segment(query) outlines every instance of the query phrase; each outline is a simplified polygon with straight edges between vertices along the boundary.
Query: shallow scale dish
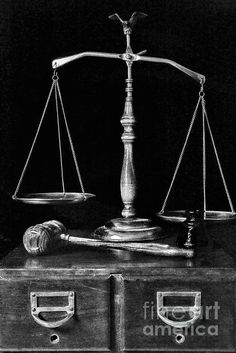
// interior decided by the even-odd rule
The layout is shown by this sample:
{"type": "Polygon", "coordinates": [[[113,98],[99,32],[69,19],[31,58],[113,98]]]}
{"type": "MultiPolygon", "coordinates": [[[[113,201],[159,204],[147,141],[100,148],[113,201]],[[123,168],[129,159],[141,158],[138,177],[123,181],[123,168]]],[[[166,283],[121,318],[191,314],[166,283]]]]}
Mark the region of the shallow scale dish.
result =
{"type": "MultiPolygon", "coordinates": [[[[175,210],[171,211],[157,212],[157,217],[165,221],[175,223],[180,223],[185,221],[186,219],[186,210],[175,210]]],[[[217,211],[207,210],[205,213],[204,220],[209,221],[224,221],[235,220],[236,218],[236,214],[235,212],[225,211],[217,211]]]]}
{"type": "Polygon", "coordinates": [[[95,197],[95,195],[90,193],[64,192],[66,193],[60,192],[49,192],[47,193],[32,193],[24,194],[20,196],[13,197],[14,200],[24,203],[29,204],[40,204],[59,205],[70,204],[84,202],[91,198],[95,197]]]}

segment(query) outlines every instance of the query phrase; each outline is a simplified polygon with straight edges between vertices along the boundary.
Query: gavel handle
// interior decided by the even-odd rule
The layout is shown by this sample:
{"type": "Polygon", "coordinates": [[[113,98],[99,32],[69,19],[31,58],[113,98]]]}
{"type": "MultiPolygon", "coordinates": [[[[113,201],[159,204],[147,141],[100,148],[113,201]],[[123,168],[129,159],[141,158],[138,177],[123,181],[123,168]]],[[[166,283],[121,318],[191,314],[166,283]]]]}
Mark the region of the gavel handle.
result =
{"type": "Polygon", "coordinates": [[[96,240],[97,239],[91,239],[79,237],[71,236],[68,234],[61,234],[57,236],[61,239],[71,244],[75,244],[98,248],[105,248],[109,249],[111,248],[115,249],[126,250],[134,252],[138,252],[155,255],[166,256],[180,256],[184,257],[189,258],[193,257],[194,253],[192,249],[186,249],[180,248],[166,244],[152,243],[114,243],[96,240]]]}

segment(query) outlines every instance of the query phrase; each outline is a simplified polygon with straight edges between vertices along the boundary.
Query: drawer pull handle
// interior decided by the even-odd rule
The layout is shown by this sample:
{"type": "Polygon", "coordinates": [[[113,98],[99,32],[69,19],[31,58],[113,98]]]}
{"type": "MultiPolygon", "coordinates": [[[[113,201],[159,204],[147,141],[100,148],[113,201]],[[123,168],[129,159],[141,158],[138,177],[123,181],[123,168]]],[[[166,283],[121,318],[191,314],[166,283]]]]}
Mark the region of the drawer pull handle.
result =
{"type": "Polygon", "coordinates": [[[167,324],[173,327],[178,328],[182,328],[191,326],[200,316],[201,314],[201,292],[157,292],[157,313],[160,319],[167,324]],[[192,306],[183,306],[179,307],[175,306],[164,306],[164,298],[167,297],[171,297],[169,296],[184,297],[194,297],[194,305],[192,306]],[[183,321],[175,321],[168,318],[166,314],[170,313],[168,312],[181,312],[179,313],[187,312],[191,315],[191,319],[183,321]]]}
{"type": "Polygon", "coordinates": [[[34,320],[39,324],[44,327],[49,328],[56,328],[63,325],[64,324],[74,315],[74,298],[75,296],[73,291],[70,291],[66,292],[31,292],[30,294],[31,306],[31,314],[34,320]],[[67,306],[63,306],[39,307],[38,304],[38,298],[40,298],[41,297],[68,297],[68,304],[67,306]],[[41,313],[45,312],[64,312],[66,313],[66,317],[60,320],[54,321],[46,321],[41,318],[40,317],[40,313],[41,313]]]}

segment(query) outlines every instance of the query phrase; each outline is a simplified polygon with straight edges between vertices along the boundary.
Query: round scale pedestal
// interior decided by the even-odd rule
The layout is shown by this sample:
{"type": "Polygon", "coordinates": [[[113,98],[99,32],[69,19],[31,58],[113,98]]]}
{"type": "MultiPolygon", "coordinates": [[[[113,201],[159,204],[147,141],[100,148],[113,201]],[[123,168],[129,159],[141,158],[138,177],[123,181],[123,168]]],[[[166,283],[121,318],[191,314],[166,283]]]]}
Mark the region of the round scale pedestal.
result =
{"type": "Polygon", "coordinates": [[[105,241],[118,242],[142,241],[159,239],[164,237],[161,227],[155,226],[149,219],[135,218],[116,218],[118,219],[113,219],[108,222],[103,226],[96,229],[93,235],[96,239],[100,239],[105,241]]]}

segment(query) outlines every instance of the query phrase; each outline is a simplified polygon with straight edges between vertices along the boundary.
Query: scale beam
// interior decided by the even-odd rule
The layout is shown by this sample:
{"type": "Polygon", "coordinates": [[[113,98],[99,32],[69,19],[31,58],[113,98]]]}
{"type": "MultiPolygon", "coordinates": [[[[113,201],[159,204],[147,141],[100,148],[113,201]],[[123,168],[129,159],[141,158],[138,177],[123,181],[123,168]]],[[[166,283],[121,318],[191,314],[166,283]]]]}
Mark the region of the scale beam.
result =
{"type": "Polygon", "coordinates": [[[206,81],[206,77],[203,75],[187,68],[181,65],[174,61],[168,59],[162,58],[153,57],[145,56],[140,56],[138,60],[149,62],[162,63],[168,64],[172,66],[181,71],[187,75],[191,77],[195,80],[201,82],[199,83],[203,83],[206,81]]]}
{"type": "Polygon", "coordinates": [[[145,56],[137,55],[139,54],[128,53],[118,54],[114,53],[98,52],[82,52],[77,54],[61,58],[56,59],[52,61],[52,67],[55,69],[73,61],[86,57],[97,57],[115,59],[121,59],[127,62],[140,61],[168,64],[172,66],[181,71],[195,80],[201,83],[204,83],[206,79],[205,76],[181,65],[176,62],[169,59],[145,56]]]}
{"type": "Polygon", "coordinates": [[[66,64],[76,60],[80,59],[84,57],[98,57],[116,59],[120,59],[119,54],[110,53],[100,52],[82,52],[77,54],[61,58],[56,59],[52,61],[52,68],[55,69],[56,69],[66,64]]]}

